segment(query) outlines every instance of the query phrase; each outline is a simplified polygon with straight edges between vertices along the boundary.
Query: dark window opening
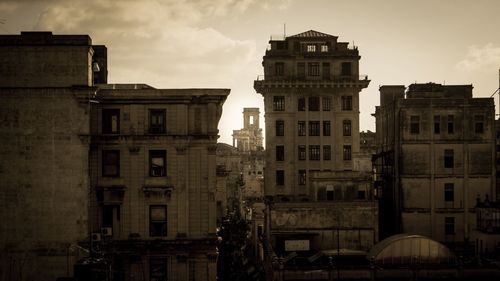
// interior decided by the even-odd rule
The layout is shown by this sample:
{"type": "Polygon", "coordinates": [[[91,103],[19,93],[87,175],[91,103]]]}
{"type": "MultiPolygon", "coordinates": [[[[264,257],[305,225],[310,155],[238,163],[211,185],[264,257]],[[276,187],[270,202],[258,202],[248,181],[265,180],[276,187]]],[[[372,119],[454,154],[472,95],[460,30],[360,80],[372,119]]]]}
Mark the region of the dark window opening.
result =
{"type": "Polygon", "coordinates": [[[454,116],[452,115],[448,115],[447,122],[447,128],[448,134],[453,134],[454,132],[454,116]]]}
{"type": "Polygon", "coordinates": [[[304,145],[299,145],[298,148],[298,159],[301,160],[306,160],[306,146],[304,145]]]}
{"type": "Polygon", "coordinates": [[[276,136],[284,136],[284,121],[282,120],[277,120],[275,125],[276,129],[275,127],[276,132],[276,136]]]}
{"type": "Polygon", "coordinates": [[[304,111],[306,110],[306,106],[305,97],[301,97],[299,98],[298,99],[298,106],[297,110],[300,111],[304,111]]]}
{"type": "Polygon", "coordinates": [[[330,111],[331,109],[331,99],[328,97],[323,97],[322,101],[322,105],[323,111],[330,111]]]}
{"type": "Polygon", "coordinates": [[[318,121],[309,121],[309,136],[319,136],[320,134],[320,122],[318,121]]]}
{"type": "Polygon", "coordinates": [[[167,259],[165,258],[150,258],[149,264],[150,272],[149,277],[150,275],[150,281],[163,281],[167,280],[167,259]]]}
{"type": "Polygon", "coordinates": [[[351,111],[352,109],[352,96],[342,96],[341,99],[341,109],[344,111],[351,111]]]}
{"type": "Polygon", "coordinates": [[[308,75],[311,76],[319,76],[320,74],[320,68],[319,63],[315,62],[313,63],[308,63],[308,75]]]}
{"type": "Polygon", "coordinates": [[[452,149],[445,149],[444,152],[444,168],[454,168],[454,150],[452,149]]]}
{"type": "Polygon", "coordinates": [[[285,154],[284,150],[284,146],[282,145],[277,145],[276,148],[276,161],[284,161],[284,154],[285,154]]]}
{"type": "Polygon", "coordinates": [[[149,110],[150,121],[150,125],[149,132],[153,134],[165,133],[165,125],[166,113],[164,109],[153,109],[149,110]]]}
{"type": "Polygon", "coordinates": [[[453,202],[454,200],[454,184],[452,183],[445,183],[444,188],[444,200],[447,202],[453,202]]]}
{"type": "Polygon", "coordinates": [[[320,160],[320,146],[318,145],[310,145],[309,148],[309,160],[320,160]]]}
{"type": "Polygon", "coordinates": [[[280,185],[280,186],[284,185],[284,180],[285,174],[284,170],[277,170],[276,173],[276,185],[280,185]]]}
{"type": "Polygon", "coordinates": [[[330,80],[330,63],[323,63],[322,66],[322,76],[324,80],[330,80]]]}
{"type": "Polygon", "coordinates": [[[343,136],[351,136],[352,132],[352,129],[351,120],[343,120],[343,136]]]}
{"type": "Polygon", "coordinates": [[[341,65],[341,75],[344,76],[350,76],[352,74],[351,67],[351,63],[349,62],[343,62],[341,65]]]}
{"type": "Polygon", "coordinates": [[[308,110],[311,111],[319,111],[319,105],[320,101],[319,97],[309,97],[308,102],[309,107],[308,110]]]}
{"type": "Polygon", "coordinates": [[[344,145],[343,148],[343,160],[351,160],[352,156],[351,155],[351,145],[344,145]]]}
{"type": "Polygon", "coordinates": [[[284,63],[282,62],[276,62],[275,65],[275,75],[278,76],[283,76],[284,72],[284,63]]]}
{"type": "Polygon", "coordinates": [[[420,117],[418,116],[410,116],[410,134],[419,134],[420,130],[420,117]]]}
{"type": "Polygon", "coordinates": [[[167,210],[165,205],[151,205],[150,208],[150,236],[152,237],[167,236],[167,210]]]}
{"type": "Polygon", "coordinates": [[[475,124],[474,129],[475,127],[475,133],[478,134],[483,134],[484,132],[484,116],[482,115],[476,115],[475,117],[474,115],[475,124]]]}
{"type": "Polygon", "coordinates": [[[300,79],[305,79],[305,63],[301,62],[302,63],[297,63],[297,77],[300,79]]]}
{"type": "Polygon", "coordinates": [[[274,96],[273,99],[273,110],[276,111],[284,111],[285,109],[285,97],[283,96],[274,96]]]}
{"type": "Polygon", "coordinates": [[[299,181],[299,185],[306,185],[306,170],[299,170],[298,173],[299,181]]]}
{"type": "Polygon", "coordinates": [[[331,134],[331,125],[330,121],[323,121],[323,136],[330,136],[331,134]]]}
{"type": "Polygon", "coordinates": [[[435,115],[437,116],[434,116],[434,134],[440,134],[440,132],[441,128],[440,130],[441,119],[439,115],[435,115]]]}
{"type": "Polygon", "coordinates": [[[455,218],[453,217],[445,217],[445,235],[454,235],[455,233],[455,218]]]}
{"type": "Polygon", "coordinates": [[[331,146],[329,145],[324,145],[323,148],[323,160],[331,160],[331,146]]]}
{"type": "Polygon", "coordinates": [[[102,172],[102,176],[107,177],[118,177],[120,174],[120,151],[118,150],[103,150],[103,161],[102,172]]]}
{"type": "Polygon", "coordinates": [[[298,121],[298,136],[305,136],[306,134],[306,125],[305,121],[298,121]]]}
{"type": "Polygon", "coordinates": [[[150,171],[150,176],[153,177],[162,177],[166,176],[166,151],[164,150],[151,150],[149,151],[150,171]]]}
{"type": "Polygon", "coordinates": [[[120,131],[120,110],[118,109],[103,109],[102,112],[102,133],[105,134],[118,134],[120,131]]]}

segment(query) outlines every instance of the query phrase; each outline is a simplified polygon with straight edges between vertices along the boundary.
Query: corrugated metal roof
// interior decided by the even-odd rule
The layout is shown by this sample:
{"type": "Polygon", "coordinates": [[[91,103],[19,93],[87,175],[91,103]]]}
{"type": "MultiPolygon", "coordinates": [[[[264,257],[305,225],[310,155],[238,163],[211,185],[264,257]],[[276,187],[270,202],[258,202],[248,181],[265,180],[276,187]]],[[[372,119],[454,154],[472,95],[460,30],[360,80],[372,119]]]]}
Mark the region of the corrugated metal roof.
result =
{"type": "Polygon", "coordinates": [[[323,37],[338,37],[329,34],[323,33],[314,30],[310,30],[305,32],[303,32],[289,37],[295,38],[299,38],[298,37],[302,38],[306,37],[310,38],[323,37]]]}

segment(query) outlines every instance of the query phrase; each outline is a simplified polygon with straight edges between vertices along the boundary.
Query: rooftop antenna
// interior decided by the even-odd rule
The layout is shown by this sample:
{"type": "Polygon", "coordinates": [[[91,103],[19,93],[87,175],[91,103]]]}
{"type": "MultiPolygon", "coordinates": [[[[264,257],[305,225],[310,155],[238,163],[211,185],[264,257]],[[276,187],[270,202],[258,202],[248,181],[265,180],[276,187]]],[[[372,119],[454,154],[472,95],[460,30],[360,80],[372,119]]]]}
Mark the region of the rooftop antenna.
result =
{"type": "Polygon", "coordinates": [[[286,38],[286,23],[284,23],[284,34],[283,38],[286,38]]]}
{"type": "MultiPolygon", "coordinates": [[[[490,97],[490,98],[494,96],[498,91],[499,95],[499,101],[500,99],[500,68],[499,71],[499,86],[493,93],[490,97]]],[[[496,114],[494,114],[498,116],[499,115],[500,115],[500,114],[496,114]]],[[[500,109],[499,110],[500,112],[500,109]]]]}

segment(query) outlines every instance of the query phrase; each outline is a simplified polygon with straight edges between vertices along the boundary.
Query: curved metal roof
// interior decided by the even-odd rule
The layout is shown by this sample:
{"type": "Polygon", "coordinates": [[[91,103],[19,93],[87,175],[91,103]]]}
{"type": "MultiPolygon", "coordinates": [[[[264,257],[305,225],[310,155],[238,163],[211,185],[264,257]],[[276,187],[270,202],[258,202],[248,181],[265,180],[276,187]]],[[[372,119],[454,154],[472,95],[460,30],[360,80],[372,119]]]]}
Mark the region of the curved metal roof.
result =
{"type": "Polygon", "coordinates": [[[424,264],[432,264],[436,265],[443,264],[454,264],[456,261],[456,256],[444,245],[439,242],[425,236],[408,234],[398,234],[389,237],[381,241],[372,248],[367,255],[368,260],[373,260],[376,264],[395,265],[424,264]]]}

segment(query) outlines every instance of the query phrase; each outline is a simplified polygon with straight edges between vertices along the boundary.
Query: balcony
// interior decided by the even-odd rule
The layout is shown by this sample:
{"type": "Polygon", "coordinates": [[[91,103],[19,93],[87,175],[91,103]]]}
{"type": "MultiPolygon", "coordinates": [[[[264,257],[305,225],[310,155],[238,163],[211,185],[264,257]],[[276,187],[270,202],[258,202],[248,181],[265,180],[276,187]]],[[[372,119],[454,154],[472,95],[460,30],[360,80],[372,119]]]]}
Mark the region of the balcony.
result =
{"type": "Polygon", "coordinates": [[[302,78],[287,76],[271,76],[259,75],[254,82],[254,87],[257,91],[268,88],[366,88],[370,81],[367,75],[334,76],[326,77],[317,76],[302,78]]]}

